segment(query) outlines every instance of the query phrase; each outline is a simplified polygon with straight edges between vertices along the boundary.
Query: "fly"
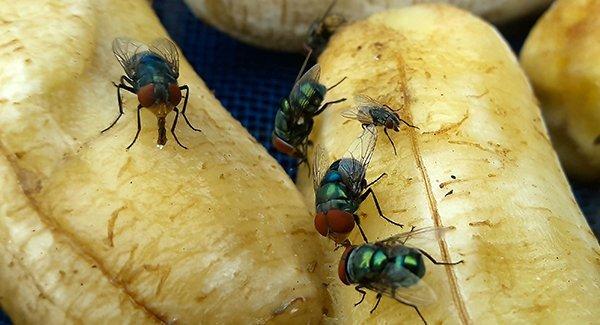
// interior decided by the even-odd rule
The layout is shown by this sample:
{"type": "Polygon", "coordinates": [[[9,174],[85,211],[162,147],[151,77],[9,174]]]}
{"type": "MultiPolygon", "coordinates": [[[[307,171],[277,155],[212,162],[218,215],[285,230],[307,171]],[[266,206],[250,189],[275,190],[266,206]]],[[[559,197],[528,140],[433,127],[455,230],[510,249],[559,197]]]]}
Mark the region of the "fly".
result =
{"type": "Polygon", "coordinates": [[[397,155],[396,147],[389,134],[388,135],[388,130],[392,130],[398,132],[401,123],[413,128],[419,128],[403,120],[396,112],[399,110],[394,110],[386,104],[381,103],[365,95],[357,95],[355,98],[356,106],[352,109],[341,113],[344,117],[357,120],[362,123],[363,127],[367,125],[382,126],[387,137],[392,145],[395,155],[397,155]]]}
{"type": "Polygon", "coordinates": [[[319,82],[321,67],[317,64],[303,74],[302,73],[310,56],[309,52],[296,79],[295,84],[288,97],[283,98],[280,102],[278,110],[276,114],[274,129],[272,136],[272,144],[279,151],[287,155],[301,159],[302,162],[306,162],[306,152],[309,144],[308,137],[312,130],[314,122],[314,117],[320,114],[328,107],[333,104],[343,102],[346,98],[331,101],[321,105],[327,92],[337,86],[346,79],[345,77],[337,83],[328,88],[319,82]]]}
{"type": "Polygon", "coordinates": [[[308,34],[305,46],[313,51],[316,56],[320,55],[325,48],[331,37],[346,21],[344,17],[338,14],[332,14],[331,12],[338,0],[333,0],[325,12],[322,17],[312,22],[308,30],[308,34]]]}
{"type": "Polygon", "coordinates": [[[356,285],[355,290],[362,294],[361,298],[355,305],[359,305],[364,299],[366,292],[362,289],[368,289],[377,293],[377,301],[371,312],[375,311],[383,295],[389,296],[401,303],[414,308],[423,322],[428,324],[418,308],[433,303],[436,299],[435,291],[423,280],[426,272],[423,256],[436,265],[455,265],[464,262],[441,262],[437,260],[424,250],[406,245],[406,241],[411,238],[415,238],[426,235],[440,235],[451,228],[447,227],[443,228],[428,227],[417,230],[413,227],[410,231],[374,243],[355,246],[348,243],[339,263],[338,272],[341,281],[347,285],[356,285]]]}
{"type": "Polygon", "coordinates": [[[366,125],[361,134],[352,144],[342,158],[335,161],[328,167],[324,164],[325,160],[323,149],[318,146],[313,169],[313,180],[314,184],[316,213],[314,221],[315,227],[321,235],[331,238],[338,244],[345,241],[356,223],[365,242],[369,242],[360,224],[360,218],[355,214],[361,204],[371,195],[380,217],[393,224],[403,228],[403,225],[395,222],[385,216],[382,211],[378,200],[371,186],[387,175],[382,173],[378,178],[367,184],[365,174],[373,154],[377,137],[376,128],[372,125],[366,125]]]}
{"type": "Polygon", "coordinates": [[[202,131],[192,126],[186,115],[186,111],[190,89],[187,85],[179,86],[177,80],[179,76],[179,58],[177,49],[174,43],[167,39],[163,38],[156,39],[149,45],[127,38],[116,38],[112,44],[113,53],[125,71],[125,75],[121,76],[119,84],[113,83],[117,89],[119,114],[112,124],[100,132],[105,132],[114,126],[123,114],[123,107],[121,89],[137,95],[138,100],[137,113],[137,131],[133,140],[126,149],[131,148],[136,141],[141,130],[140,110],[146,108],[156,115],[158,123],[158,133],[157,146],[162,149],[167,141],[165,124],[167,115],[174,110],[176,114],[170,130],[177,143],[183,148],[188,149],[178,140],[175,130],[180,113],[184,118],[189,127],[196,131],[202,131]],[[181,113],[177,106],[183,98],[183,107],[181,113]],[[182,91],[185,91],[185,96],[182,96],[182,91]]]}

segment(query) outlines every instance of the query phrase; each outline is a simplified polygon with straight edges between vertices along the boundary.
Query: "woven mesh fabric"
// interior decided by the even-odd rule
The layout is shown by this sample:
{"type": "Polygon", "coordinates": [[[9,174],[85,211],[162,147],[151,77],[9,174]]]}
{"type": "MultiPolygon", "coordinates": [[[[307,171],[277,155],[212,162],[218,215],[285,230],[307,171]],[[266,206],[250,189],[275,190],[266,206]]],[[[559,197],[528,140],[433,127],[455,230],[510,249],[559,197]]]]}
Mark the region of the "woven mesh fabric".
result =
{"type": "MultiPolygon", "coordinates": [[[[270,140],[276,108],[280,99],[288,94],[303,59],[302,55],[281,53],[259,49],[237,42],[224,34],[198,21],[190,12],[181,0],[161,0],[154,2],[154,8],[172,38],[182,49],[183,53],[216,96],[237,120],[241,122],[256,139],[263,144],[285,169],[291,177],[295,177],[296,169],[295,161],[273,150],[270,140]]],[[[600,232],[600,189],[595,185],[584,185],[572,184],[579,203],[598,236],[600,232]]],[[[505,26],[501,31],[517,52],[519,50],[527,34],[537,17],[531,17],[513,25],[505,26]]],[[[10,324],[10,320],[0,311],[0,325],[10,324]]]]}

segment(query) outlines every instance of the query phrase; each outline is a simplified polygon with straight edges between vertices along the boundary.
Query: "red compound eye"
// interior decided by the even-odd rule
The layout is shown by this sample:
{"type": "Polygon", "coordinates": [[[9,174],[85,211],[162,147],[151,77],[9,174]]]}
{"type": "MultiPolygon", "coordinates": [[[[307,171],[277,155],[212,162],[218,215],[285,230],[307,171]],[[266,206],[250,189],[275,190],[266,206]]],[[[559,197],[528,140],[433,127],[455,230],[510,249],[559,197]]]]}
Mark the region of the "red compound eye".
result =
{"type": "Polygon", "coordinates": [[[347,246],[340,260],[338,267],[338,275],[340,279],[344,284],[349,285],[351,284],[349,280],[348,281],[348,277],[346,269],[347,260],[349,255],[354,248],[354,246],[347,246]]]}
{"type": "Polygon", "coordinates": [[[316,214],[314,222],[316,230],[323,236],[328,236],[337,243],[341,243],[346,240],[348,236],[354,227],[354,218],[352,214],[341,210],[330,210],[326,212],[320,212],[316,214]]]}
{"type": "Polygon", "coordinates": [[[328,235],[329,231],[329,227],[327,223],[327,219],[326,215],[322,212],[318,212],[320,213],[317,213],[314,220],[314,224],[316,229],[321,235],[326,237],[328,235]]]}
{"type": "Polygon", "coordinates": [[[168,88],[169,96],[169,103],[174,106],[178,105],[180,102],[182,98],[182,94],[180,89],[177,84],[170,84],[168,88]]]}
{"type": "Polygon", "coordinates": [[[333,232],[341,234],[349,234],[353,229],[355,224],[353,215],[347,212],[340,210],[331,210],[326,214],[327,218],[329,229],[333,232]]]}
{"type": "Polygon", "coordinates": [[[144,107],[148,107],[152,106],[155,102],[154,93],[154,86],[153,84],[149,84],[140,88],[137,93],[139,104],[144,107]]]}

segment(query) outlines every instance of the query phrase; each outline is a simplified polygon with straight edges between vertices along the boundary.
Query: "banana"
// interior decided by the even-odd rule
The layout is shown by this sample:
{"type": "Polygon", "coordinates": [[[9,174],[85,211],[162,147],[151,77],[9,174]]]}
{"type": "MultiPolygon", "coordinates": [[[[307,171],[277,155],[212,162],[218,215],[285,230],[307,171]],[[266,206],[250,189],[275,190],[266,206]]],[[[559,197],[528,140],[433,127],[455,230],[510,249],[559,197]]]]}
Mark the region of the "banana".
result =
{"type": "Polygon", "coordinates": [[[584,181],[600,180],[600,94],[600,69],[597,64],[600,54],[600,46],[598,42],[600,23],[600,1],[592,0],[574,0],[572,1],[557,1],[549,11],[538,22],[529,36],[521,53],[521,62],[532,83],[538,97],[551,133],[552,139],[565,168],[570,175],[584,181]]]}
{"type": "MultiPolygon", "coordinates": [[[[437,302],[419,309],[429,324],[590,324],[599,320],[600,248],[576,203],[551,143],[530,85],[510,48],[493,27],[468,13],[445,5],[421,5],[377,14],[347,27],[334,36],[319,60],[322,70],[321,79],[326,85],[343,77],[348,78],[327,95],[333,98],[367,95],[396,109],[400,117],[418,128],[402,127],[398,133],[389,132],[398,150],[397,156],[381,130],[366,179],[370,182],[383,173],[388,175],[373,186],[384,214],[393,221],[405,224],[404,230],[380,218],[372,201],[363,201],[359,213],[367,238],[373,242],[407,230],[411,227],[452,227],[443,237],[406,243],[423,249],[439,260],[465,262],[454,266],[439,266],[429,263],[423,280],[436,292],[437,302]]],[[[375,303],[375,293],[369,293],[361,306],[353,307],[362,295],[339,281],[337,266],[343,250],[334,251],[332,242],[323,238],[328,267],[327,287],[331,297],[328,322],[336,324],[378,324],[421,323],[419,316],[411,308],[385,296],[373,314],[369,312],[375,303]]],[[[362,131],[361,124],[341,115],[355,103],[349,100],[327,110],[317,118],[311,140],[324,148],[326,159],[332,162],[340,157],[362,131]]],[[[300,171],[297,182],[309,204],[314,204],[312,182],[305,171],[300,171]]],[[[358,231],[349,236],[353,244],[364,243],[358,231]]]]}

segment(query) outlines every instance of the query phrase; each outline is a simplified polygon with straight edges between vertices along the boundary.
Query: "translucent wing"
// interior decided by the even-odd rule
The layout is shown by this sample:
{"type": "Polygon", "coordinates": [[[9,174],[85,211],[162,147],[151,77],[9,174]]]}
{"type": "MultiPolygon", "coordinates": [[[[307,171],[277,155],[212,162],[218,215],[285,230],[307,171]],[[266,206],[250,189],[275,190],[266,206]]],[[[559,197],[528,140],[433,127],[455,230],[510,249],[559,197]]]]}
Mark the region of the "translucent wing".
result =
{"type": "Polygon", "coordinates": [[[416,229],[393,236],[378,242],[375,244],[382,246],[392,246],[403,245],[409,240],[413,239],[424,238],[434,240],[439,236],[441,236],[446,232],[450,230],[454,229],[454,227],[425,227],[418,229],[416,229]]]}
{"type": "Polygon", "coordinates": [[[362,190],[362,182],[365,177],[366,171],[372,157],[377,137],[377,131],[374,125],[368,125],[363,128],[363,132],[361,134],[351,145],[340,161],[339,170],[346,179],[348,184],[352,187],[352,192],[359,194],[362,190]]]}
{"type": "Polygon", "coordinates": [[[437,301],[437,295],[426,282],[407,270],[405,277],[406,281],[415,283],[408,287],[404,287],[394,282],[384,275],[382,277],[379,281],[365,285],[365,287],[372,290],[386,295],[399,301],[419,306],[425,306],[437,301]]]}
{"type": "Polygon", "coordinates": [[[352,109],[342,112],[342,116],[350,119],[354,119],[359,121],[363,124],[373,124],[374,122],[369,110],[378,105],[373,99],[373,104],[367,101],[370,99],[372,100],[370,97],[363,95],[354,95],[355,105],[352,109]]]}
{"type": "Polygon", "coordinates": [[[383,107],[384,105],[378,101],[367,95],[363,94],[359,94],[354,96],[354,100],[356,105],[359,107],[369,107],[367,108],[383,107]]]}
{"type": "Polygon", "coordinates": [[[315,193],[320,186],[320,182],[327,171],[329,166],[328,166],[327,162],[325,149],[317,144],[314,155],[313,168],[313,182],[315,193]]]}
{"type": "Polygon", "coordinates": [[[116,38],[112,44],[112,49],[114,54],[119,62],[123,68],[127,76],[133,79],[135,72],[135,68],[139,60],[138,54],[149,50],[147,45],[138,41],[132,39],[126,38],[116,38]]]}
{"type": "Polygon", "coordinates": [[[168,39],[164,38],[160,38],[155,40],[151,43],[149,47],[150,51],[156,54],[164,59],[168,64],[174,77],[178,79],[179,73],[179,56],[178,51],[176,46],[173,42],[168,39]]]}
{"type": "Polygon", "coordinates": [[[291,92],[291,93],[295,93],[298,89],[300,85],[305,83],[309,81],[318,82],[319,82],[320,75],[321,69],[319,64],[316,64],[312,67],[302,75],[295,84],[291,92]]]}

